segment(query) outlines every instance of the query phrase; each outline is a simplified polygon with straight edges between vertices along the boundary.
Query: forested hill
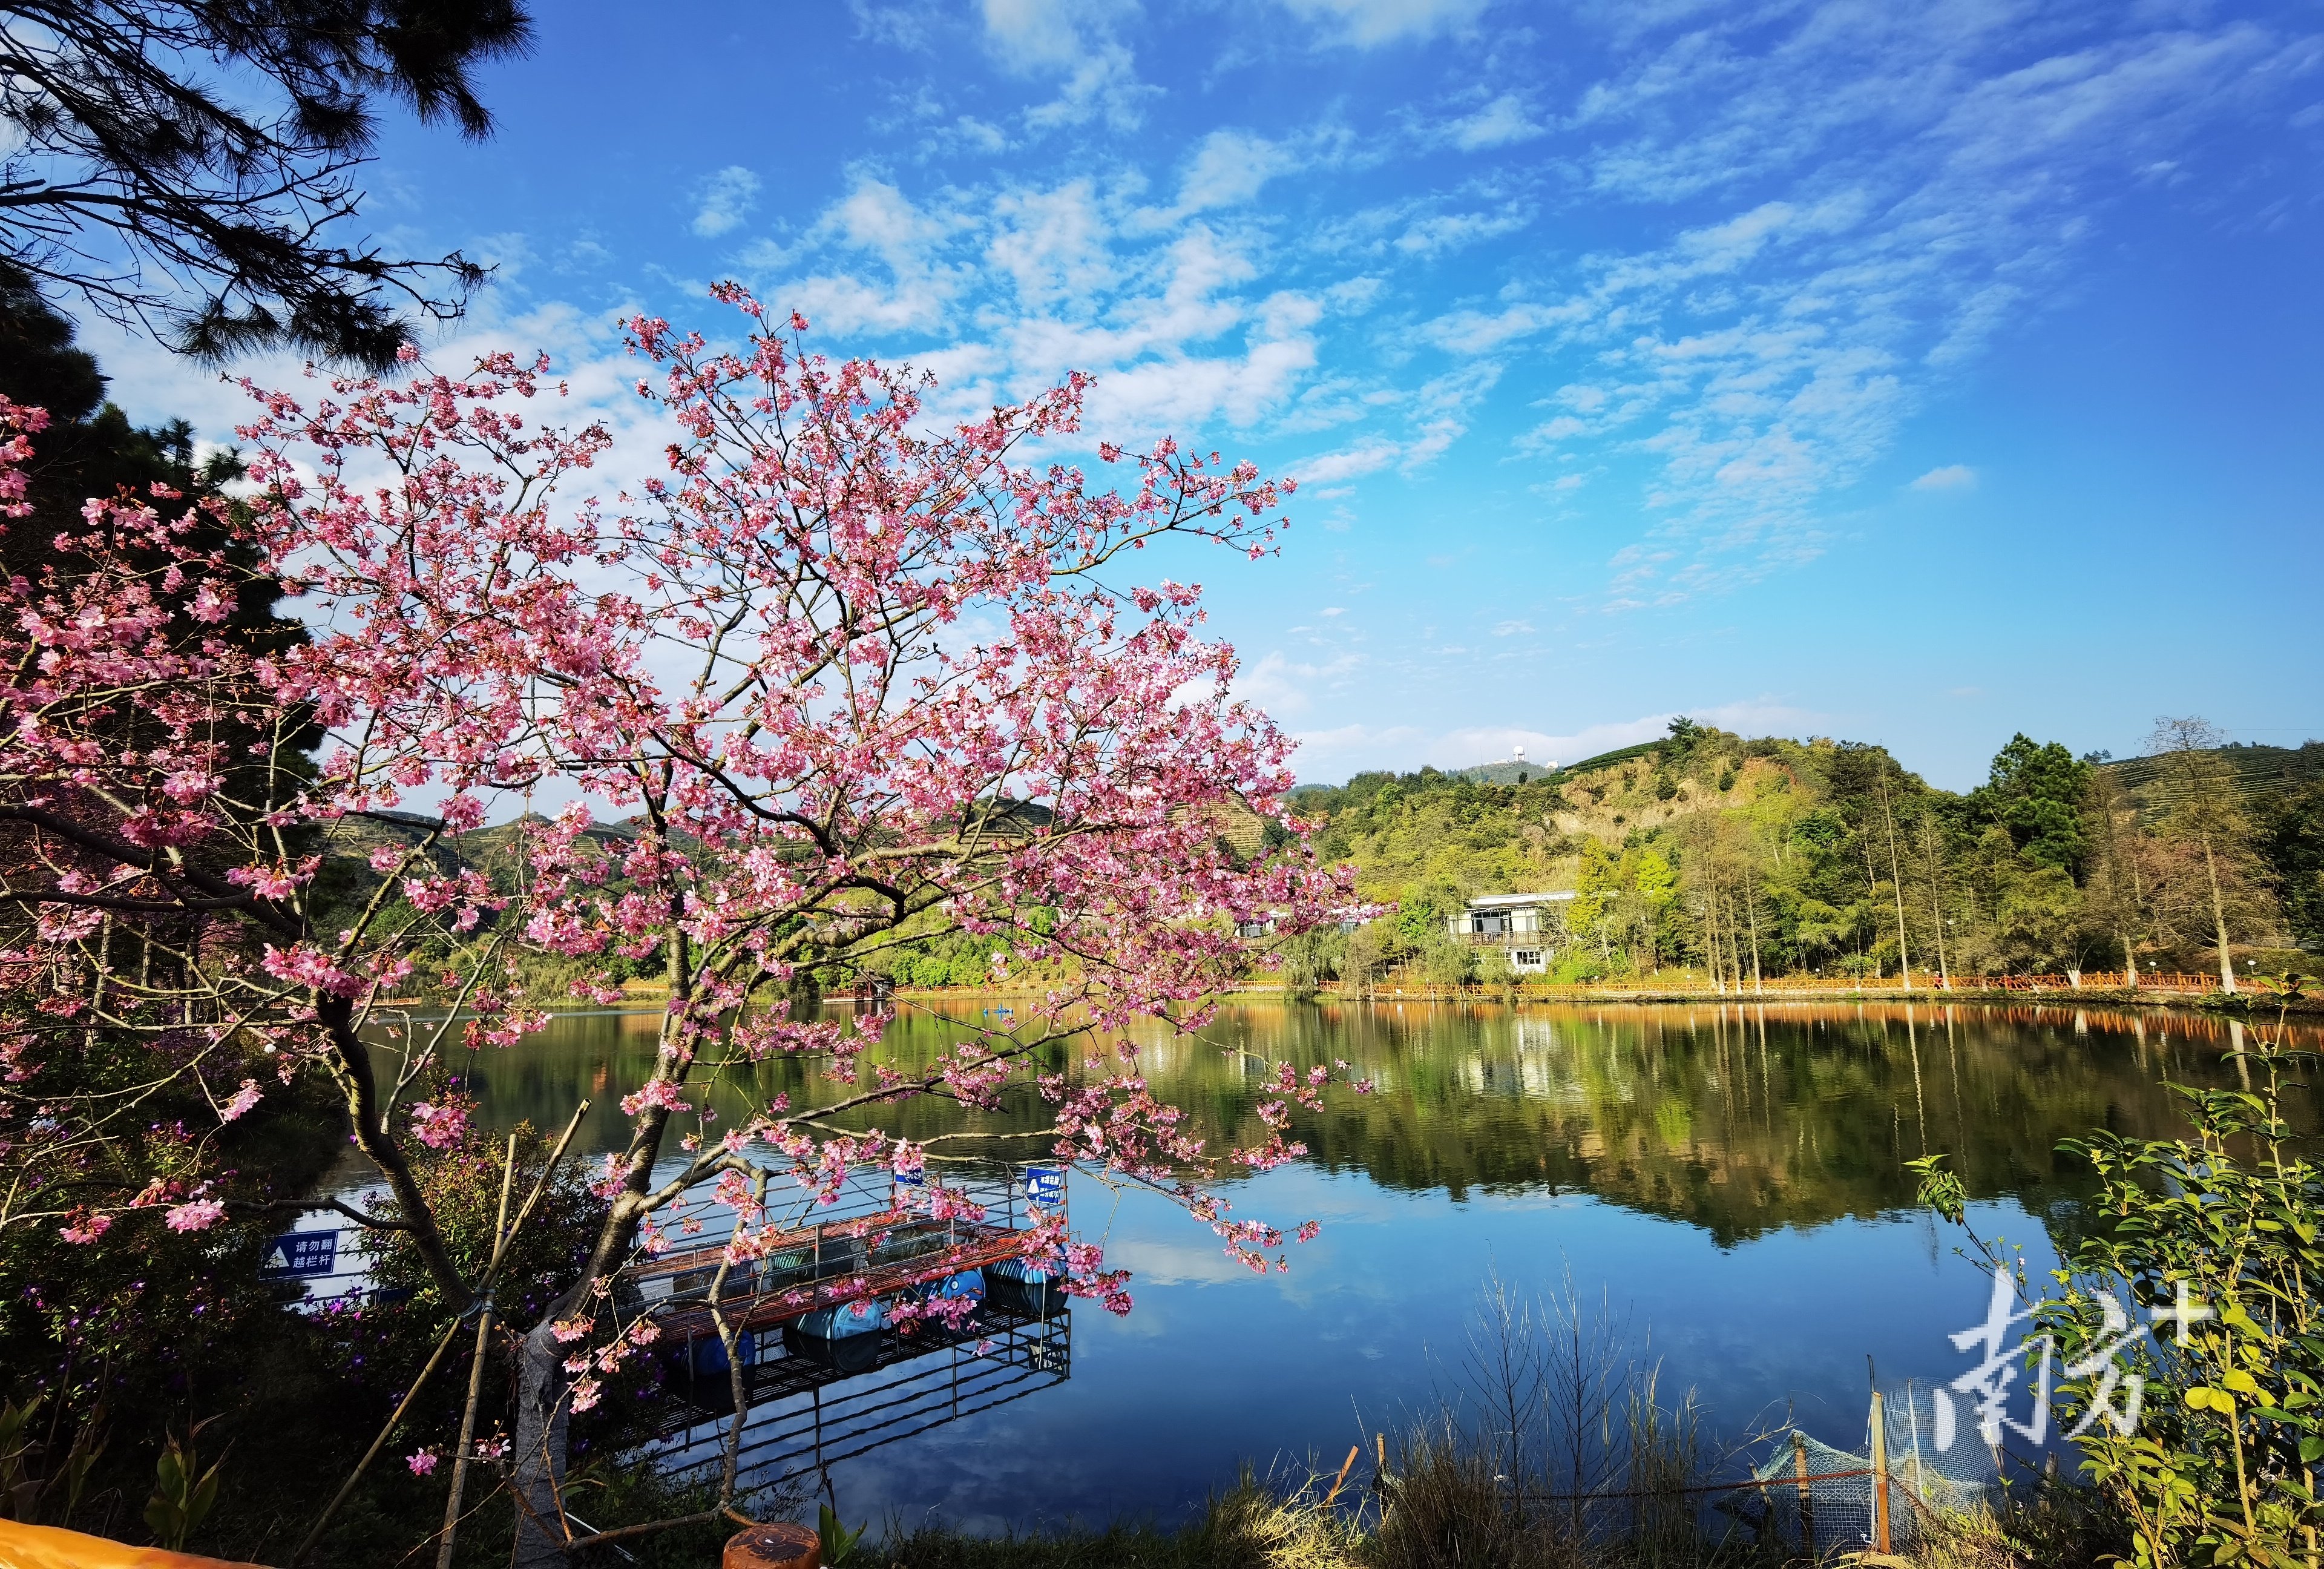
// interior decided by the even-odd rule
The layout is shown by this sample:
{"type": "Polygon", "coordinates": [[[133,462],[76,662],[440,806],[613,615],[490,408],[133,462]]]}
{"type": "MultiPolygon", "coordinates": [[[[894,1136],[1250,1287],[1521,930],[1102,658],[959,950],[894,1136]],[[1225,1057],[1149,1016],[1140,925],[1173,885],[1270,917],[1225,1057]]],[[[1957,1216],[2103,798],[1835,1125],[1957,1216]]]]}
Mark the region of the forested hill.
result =
{"type": "Polygon", "coordinates": [[[1516,761],[1454,772],[1362,773],[1342,786],[1302,786],[1297,809],[1323,822],[1322,854],[1356,863],[1363,892],[1403,906],[1395,925],[1355,943],[1351,963],[1460,964],[1460,955],[1434,943],[1443,916],[1474,893],[1572,888],[1576,946],[1563,956],[1568,977],[1720,961],[1731,970],[1853,972],[1894,972],[1902,948],[1916,967],[1969,973],[2121,969],[2127,950],[2144,968],[2217,970],[2222,924],[2238,967],[2301,967],[2294,947],[2324,946],[2324,743],[2296,749],[2218,746],[2198,721],[2158,755],[2117,762],[2017,736],[1994,759],[1987,782],[1964,795],[1932,788],[1878,747],[1822,739],[1747,738],[1679,719],[1664,739],[1547,771],[1516,761]]]}

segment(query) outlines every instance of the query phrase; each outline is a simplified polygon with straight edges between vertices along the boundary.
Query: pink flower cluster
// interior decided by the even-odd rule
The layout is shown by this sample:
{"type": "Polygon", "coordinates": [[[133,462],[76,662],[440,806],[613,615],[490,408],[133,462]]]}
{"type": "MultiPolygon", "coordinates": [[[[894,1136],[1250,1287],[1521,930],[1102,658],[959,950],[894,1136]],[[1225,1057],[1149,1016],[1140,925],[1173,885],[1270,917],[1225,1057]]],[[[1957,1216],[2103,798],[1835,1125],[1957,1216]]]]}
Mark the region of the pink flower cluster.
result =
{"type": "Polygon", "coordinates": [[[458,1145],[467,1131],[472,1108],[470,1104],[456,1097],[447,1097],[445,1103],[418,1103],[411,1107],[413,1136],[429,1148],[440,1150],[449,1149],[458,1145]]]}

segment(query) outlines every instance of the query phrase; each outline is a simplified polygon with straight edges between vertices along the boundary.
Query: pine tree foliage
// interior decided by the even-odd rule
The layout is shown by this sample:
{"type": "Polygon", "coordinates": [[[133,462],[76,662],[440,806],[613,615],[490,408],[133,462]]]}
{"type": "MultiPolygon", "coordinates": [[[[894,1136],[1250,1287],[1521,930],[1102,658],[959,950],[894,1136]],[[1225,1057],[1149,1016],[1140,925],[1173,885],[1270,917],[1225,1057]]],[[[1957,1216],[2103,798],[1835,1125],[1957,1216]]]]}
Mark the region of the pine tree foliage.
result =
{"type": "Polygon", "coordinates": [[[45,294],[73,298],[206,359],[275,345],[377,370],[391,365],[411,329],[400,311],[454,317],[485,272],[457,252],[430,261],[384,257],[356,233],[357,170],[375,152],[383,101],[482,139],[493,124],[475,81],[478,67],[529,47],[531,21],[517,0],[8,0],[0,5],[0,119],[9,148],[0,158],[0,254],[45,294]]]}

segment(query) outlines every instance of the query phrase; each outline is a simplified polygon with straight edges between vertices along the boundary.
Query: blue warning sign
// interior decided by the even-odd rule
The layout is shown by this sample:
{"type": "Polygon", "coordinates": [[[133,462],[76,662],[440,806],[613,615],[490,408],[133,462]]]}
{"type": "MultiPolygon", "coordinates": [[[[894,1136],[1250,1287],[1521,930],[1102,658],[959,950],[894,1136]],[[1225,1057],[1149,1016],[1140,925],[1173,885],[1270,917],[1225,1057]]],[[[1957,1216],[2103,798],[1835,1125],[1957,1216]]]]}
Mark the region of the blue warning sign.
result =
{"type": "Polygon", "coordinates": [[[281,1235],[273,1239],[261,1262],[260,1276],[265,1278],[290,1278],[329,1275],[335,1270],[337,1229],[311,1232],[296,1232],[281,1235]]]}

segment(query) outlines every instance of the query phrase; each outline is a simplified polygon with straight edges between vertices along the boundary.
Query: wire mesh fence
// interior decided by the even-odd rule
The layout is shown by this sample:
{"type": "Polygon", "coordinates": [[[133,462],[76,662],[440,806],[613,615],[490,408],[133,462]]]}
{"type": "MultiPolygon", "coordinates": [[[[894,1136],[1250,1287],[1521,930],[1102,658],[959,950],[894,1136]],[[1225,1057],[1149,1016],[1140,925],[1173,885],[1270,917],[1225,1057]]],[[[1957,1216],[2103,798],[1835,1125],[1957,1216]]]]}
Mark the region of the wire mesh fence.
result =
{"type": "Polygon", "coordinates": [[[1929,1390],[1908,1385],[1873,1397],[1862,1454],[1838,1448],[1794,1428],[1778,1434],[1767,1457],[1720,1507],[1764,1537],[1775,1537],[1815,1561],[1848,1552],[1907,1553],[1945,1523],[1985,1508],[2000,1477],[1999,1457],[1974,1431],[1947,1431],[1940,1447],[1935,1400],[1929,1390]]]}

